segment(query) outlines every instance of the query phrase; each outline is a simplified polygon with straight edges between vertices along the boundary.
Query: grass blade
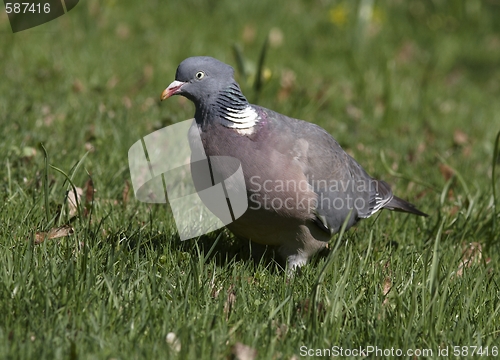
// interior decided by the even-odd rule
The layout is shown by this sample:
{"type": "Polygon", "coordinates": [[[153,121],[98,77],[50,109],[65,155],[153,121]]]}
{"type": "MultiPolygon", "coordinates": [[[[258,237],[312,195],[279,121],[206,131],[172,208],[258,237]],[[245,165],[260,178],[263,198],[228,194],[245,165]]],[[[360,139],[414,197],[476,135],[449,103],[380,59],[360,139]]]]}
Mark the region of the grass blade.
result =
{"type": "Polygon", "coordinates": [[[247,78],[247,74],[244,59],[243,53],[240,46],[239,45],[235,43],[232,47],[234,57],[236,62],[237,68],[237,70],[241,78],[242,78],[245,82],[247,78]]]}
{"type": "Polygon", "coordinates": [[[320,288],[323,283],[326,274],[326,270],[330,267],[333,262],[334,256],[339,248],[346,230],[349,221],[353,210],[351,209],[342,226],[340,230],[338,238],[336,242],[335,246],[330,253],[324,265],[320,271],[315,284],[314,285],[311,300],[312,305],[311,307],[311,311],[313,322],[313,326],[317,325],[316,321],[316,317],[313,315],[317,312],[316,306],[319,299],[320,288]]]}
{"type": "Polygon", "coordinates": [[[438,275],[439,267],[439,246],[446,217],[443,219],[436,235],[434,245],[432,257],[432,262],[430,271],[429,276],[429,290],[433,297],[437,288],[438,275]]]}
{"type": "Polygon", "coordinates": [[[48,224],[50,221],[49,198],[48,181],[48,171],[49,163],[48,154],[46,149],[42,143],[40,143],[40,146],[44,154],[44,167],[43,180],[44,198],[45,206],[46,220],[48,224]]]}
{"type": "Polygon", "coordinates": [[[265,40],[261,49],[258,65],[255,77],[254,87],[255,93],[255,102],[257,102],[259,96],[262,88],[263,82],[262,84],[263,78],[264,67],[265,59],[267,54],[267,50],[269,45],[269,36],[266,36],[265,40]]]}
{"type": "Polygon", "coordinates": [[[496,136],[493,154],[492,165],[492,182],[493,204],[494,209],[493,218],[493,223],[492,228],[494,235],[496,232],[496,220],[498,212],[498,202],[496,188],[497,184],[496,183],[497,179],[496,174],[496,166],[500,156],[500,130],[496,136]]]}
{"type": "Polygon", "coordinates": [[[7,189],[9,197],[11,196],[12,190],[11,174],[10,163],[8,158],[6,159],[7,177],[8,181],[8,185],[7,189]]]}

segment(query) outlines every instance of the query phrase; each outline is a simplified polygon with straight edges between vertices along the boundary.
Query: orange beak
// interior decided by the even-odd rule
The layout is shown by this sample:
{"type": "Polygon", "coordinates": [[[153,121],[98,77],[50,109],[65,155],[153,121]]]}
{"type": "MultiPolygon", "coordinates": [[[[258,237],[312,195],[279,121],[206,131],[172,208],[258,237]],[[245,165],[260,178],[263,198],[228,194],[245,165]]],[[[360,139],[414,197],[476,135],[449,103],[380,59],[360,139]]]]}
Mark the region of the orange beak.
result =
{"type": "Polygon", "coordinates": [[[161,101],[165,100],[170,97],[177,94],[180,89],[185,83],[183,82],[178,81],[174,81],[162,92],[161,97],[161,101]]]}

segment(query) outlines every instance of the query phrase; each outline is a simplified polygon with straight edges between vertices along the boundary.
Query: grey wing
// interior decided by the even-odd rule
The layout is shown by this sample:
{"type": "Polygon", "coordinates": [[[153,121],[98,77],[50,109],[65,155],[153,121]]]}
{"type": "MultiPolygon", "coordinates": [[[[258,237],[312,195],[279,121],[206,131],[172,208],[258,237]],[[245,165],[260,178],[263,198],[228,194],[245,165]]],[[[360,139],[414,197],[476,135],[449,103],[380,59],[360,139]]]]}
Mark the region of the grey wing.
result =
{"type": "Polygon", "coordinates": [[[351,157],[339,145],[327,132],[318,127],[317,129],[311,129],[313,136],[309,136],[309,144],[307,174],[310,183],[318,197],[315,215],[318,226],[331,234],[338,232],[346,220],[348,229],[361,218],[368,218],[389,203],[393,198],[393,193],[387,183],[374,179],[351,157]]]}
{"type": "Polygon", "coordinates": [[[283,134],[273,146],[289,153],[293,160],[297,162],[317,196],[316,207],[312,209],[313,221],[324,231],[330,234],[338,232],[346,220],[348,228],[353,225],[361,218],[369,217],[389,203],[394,198],[388,183],[371,178],[366,172],[353,158],[346,153],[332,136],[322,128],[314,124],[291,118],[271,111],[265,110],[275,121],[275,131],[283,134]]]}

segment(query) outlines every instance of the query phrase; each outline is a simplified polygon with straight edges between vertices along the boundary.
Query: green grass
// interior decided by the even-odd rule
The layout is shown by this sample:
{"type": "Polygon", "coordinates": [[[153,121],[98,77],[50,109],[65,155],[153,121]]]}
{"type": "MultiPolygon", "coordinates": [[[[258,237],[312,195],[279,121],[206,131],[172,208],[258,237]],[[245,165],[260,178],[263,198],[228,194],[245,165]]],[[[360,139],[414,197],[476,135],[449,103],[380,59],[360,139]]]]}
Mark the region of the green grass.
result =
{"type": "Polygon", "coordinates": [[[500,346],[500,290],[499,283],[500,197],[498,133],[500,128],[500,6],[497,1],[273,1],[221,1],[147,2],[86,0],[64,17],[39,27],[12,35],[4,11],[0,15],[0,61],[3,70],[0,85],[0,304],[0,358],[88,359],[167,358],[230,359],[234,345],[240,342],[257,350],[259,359],[288,359],[301,355],[301,345],[310,349],[337,346],[350,349],[372,345],[382,349],[433,349],[435,358],[439,347],[472,346],[500,346]],[[169,207],[137,203],[131,191],[124,197],[129,179],[127,156],[129,147],[147,133],[193,116],[193,105],[177,97],[159,105],[159,95],[173,79],[178,62],[191,55],[210,55],[236,66],[233,45],[239,45],[247,74],[238,78],[247,97],[279,112],[316,123],[328,130],[370,173],[389,182],[399,196],[410,200],[432,216],[426,219],[384,211],[331,241],[331,253],[304,268],[301,274],[290,279],[273,261],[248,261],[248,244],[237,243],[226,230],[184,243],[178,240],[169,207]],[[34,235],[68,223],[67,192],[74,186],[83,188],[90,175],[96,192],[81,204],[80,213],[71,219],[74,234],[36,244],[34,235]],[[264,39],[272,32],[263,67],[266,75],[258,95],[253,86],[264,39]],[[175,333],[181,349],[165,341],[168,333],[175,333]]]}

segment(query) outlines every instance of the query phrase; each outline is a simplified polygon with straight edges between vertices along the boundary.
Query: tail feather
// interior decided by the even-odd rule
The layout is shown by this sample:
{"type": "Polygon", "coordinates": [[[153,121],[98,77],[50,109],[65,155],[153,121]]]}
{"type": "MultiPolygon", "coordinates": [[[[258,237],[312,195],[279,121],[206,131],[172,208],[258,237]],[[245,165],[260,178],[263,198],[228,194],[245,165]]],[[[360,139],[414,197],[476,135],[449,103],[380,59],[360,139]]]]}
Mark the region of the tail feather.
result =
{"type": "Polygon", "coordinates": [[[414,214],[419,216],[423,216],[427,217],[428,215],[424,213],[419,210],[412,204],[402,199],[395,196],[393,196],[393,197],[388,203],[384,205],[384,208],[391,210],[396,211],[404,212],[414,214]]]}

